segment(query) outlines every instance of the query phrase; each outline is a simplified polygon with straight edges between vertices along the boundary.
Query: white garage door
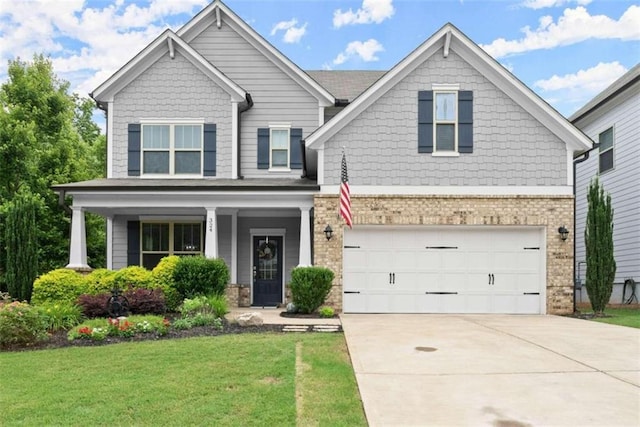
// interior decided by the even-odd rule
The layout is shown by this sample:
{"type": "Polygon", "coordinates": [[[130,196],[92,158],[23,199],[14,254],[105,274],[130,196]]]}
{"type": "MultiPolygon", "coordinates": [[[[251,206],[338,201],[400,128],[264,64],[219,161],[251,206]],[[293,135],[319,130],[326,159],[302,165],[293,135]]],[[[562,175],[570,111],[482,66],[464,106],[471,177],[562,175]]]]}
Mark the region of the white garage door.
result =
{"type": "Polygon", "coordinates": [[[542,229],[533,227],[450,227],[394,228],[383,226],[372,226],[345,230],[343,258],[343,311],[349,313],[545,313],[544,235],[542,229]]]}

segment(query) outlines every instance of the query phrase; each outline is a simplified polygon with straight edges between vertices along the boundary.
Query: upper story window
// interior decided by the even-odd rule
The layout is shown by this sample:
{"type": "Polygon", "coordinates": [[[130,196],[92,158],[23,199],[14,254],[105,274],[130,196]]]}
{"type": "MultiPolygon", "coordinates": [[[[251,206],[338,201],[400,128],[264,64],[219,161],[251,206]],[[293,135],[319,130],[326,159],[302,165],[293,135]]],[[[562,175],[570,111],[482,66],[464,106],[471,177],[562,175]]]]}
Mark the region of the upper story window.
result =
{"type": "Polygon", "coordinates": [[[611,127],[599,134],[599,172],[603,173],[610,170],[614,168],[614,138],[613,127],[611,127]]]}
{"type": "Polygon", "coordinates": [[[203,124],[142,124],[142,175],[202,175],[203,124]]]}
{"type": "Polygon", "coordinates": [[[457,152],[457,92],[434,92],[435,101],[434,122],[434,142],[435,140],[434,152],[457,152]]]}
{"type": "Polygon", "coordinates": [[[459,90],[459,85],[450,84],[444,85],[432,84],[433,90],[418,91],[418,153],[430,153],[434,156],[457,156],[463,153],[473,153],[473,91],[459,90]]]}
{"type": "Polygon", "coordinates": [[[272,127],[270,130],[270,168],[284,168],[288,169],[289,167],[290,128],[272,127]]]}
{"type": "Polygon", "coordinates": [[[261,128],[257,128],[257,169],[263,169],[272,172],[287,172],[297,169],[302,169],[302,128],[297,128],[293,127],[289,124],[270,124],[269,127],[261,128]]]}

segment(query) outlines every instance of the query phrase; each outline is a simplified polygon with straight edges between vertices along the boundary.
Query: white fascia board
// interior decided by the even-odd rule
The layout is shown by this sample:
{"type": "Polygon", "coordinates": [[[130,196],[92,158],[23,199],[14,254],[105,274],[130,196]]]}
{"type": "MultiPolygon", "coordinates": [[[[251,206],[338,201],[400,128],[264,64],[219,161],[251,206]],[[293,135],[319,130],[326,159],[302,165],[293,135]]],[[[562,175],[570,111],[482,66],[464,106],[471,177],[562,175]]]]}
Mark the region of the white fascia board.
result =
{"type": "Polygon", "coordinates": [[[168,50],[166,39],[171,30],[167,29],[122,67],[91,93],[92,98],[98,101],[107,102],[113,100],[113,96],[150,66],[163,56],[168,50]]]}
{"type": "Polygon", "coordinates": [[[272,191],[264,192],[251,192],[237,193],[206,191],[188,192],[169,191],[165,192],[144,191],[132,192],[102,192],[81,191],[66,193],[73,197],[74,205],[88,209],[95,208],[106,209],[139,208],[205,208],[205,206],[220,208],[297,208],[306,207],[311,208],[313,204],[313,196],[317,193],[312,191],[298,192],[293,193],[272,191]]]}
{"type": "MultiPolygon", "coordinates": [[[[444,196],[448,195],[457,196],[516,196],[520,195],[529,196],[569,196],[573,194],[573,187],[569,185],[565,186],[370,186],[350,185],[350,192],[352,196],[357,195],[388,195],[392,196],[411,195],[425,195],[444,196]]],[[[321,187],[320,194],[339,194],[339,185],[327,185],[321,187]]]]}
{"type": "Polygon", "coordinates": [[[579,130],[572,125],[569,121],[499,63],[492,57],[460,31],[453,27],[455,37],[450,48],[455,51],[466,61],[474,67],[486,78],[521,106],[542,124],[575,151],[580,151],[591,147],[591,141],[579,130]]]}
{"type": "Polygon", "coordinates": [[[194,39],[209,26],[216,22],[215,15],[217,9],[224,13],[223,22],[227,24],[250,44],[269,59],[285,73],[316,98],[321,106],[329,107],[335,105],[335,98],[326,90],[289,59],[268,42],[242,19],[220,1],[215,0],[191,20],[177,31],[178,35],[188,43],[194,39]]]}
{"type": "Polygon", "coordinates": [[[171,45],[166,41],[172,41],[173,51],[180,51],[186,59],[229,94],[234,101],[241,102],[246,99],[246,92],[239,86],[222,73],[172,31],[167,28],[163,33],[92,93],[92,97],[96,100],[107,102],[113,100],[114,95],[122,89],[170,51],[171,45]]]}
{"type": "Polygon", "coordinates": [[[444,38],[449,30],[449,26],[445,26],[428,39],[378,80],[351,103],[336,115],[333,119],[306,138],[306,145],[310,148],[317,149],[323,146],[326,141],[337,133],[389,90],[414,70],[425,60],[436,52],[440,47],[440,41],[444,42],[444,38]]]}

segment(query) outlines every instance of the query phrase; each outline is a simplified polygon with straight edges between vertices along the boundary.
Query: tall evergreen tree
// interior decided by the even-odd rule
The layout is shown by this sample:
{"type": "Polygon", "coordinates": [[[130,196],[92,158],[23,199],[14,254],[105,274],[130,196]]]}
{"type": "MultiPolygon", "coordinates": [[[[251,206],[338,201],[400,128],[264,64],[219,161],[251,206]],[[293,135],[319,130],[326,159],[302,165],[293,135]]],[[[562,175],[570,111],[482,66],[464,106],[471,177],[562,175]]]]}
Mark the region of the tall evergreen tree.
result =
{"type": "Polygon", "coordinates": [[[585,233],[585,242],[587,269],[586,280],[586,289],[595,315],[602,315],[611,295],[616,271],[616,263],[614,257],[613,230],[613,212],[610,195],[605,191],[596,177],[589,185],[587,194],[588,206],[585,233]]]}
{"type": "Polygon", "coordinates": [[[33,287],[33,283],[37,276],[38,270],[38,255],[36,213],[40,206],[40,201],[27,191],[21,191],[7,206],[5,230],[6,254],[6,280],[9,293],[14,299],[22,301],[30,301],[33,287]]]}
{"type": "MultiPolygon", "coordinates": [[[[39,274],[63,266],[68,262],[70,219],[59,204],[58,195],[51,191],[51,185],[91,179],[102,176],[104,167],[96,157],[96,147],[101,146],[103,138],[97,126],[91,124],[90,101],[68,94],[69,84],[57,78],[53,71],[51,60],[37,54],[30,63],[19,59],[8,62],[8,80],[0,87],[0,179],[0,206],[12,200],[18,191],[24,188],[39,196],[42,203],[37,220],[39,252],[39,274]]],[[[104,220],[96,217],[86,222],[89,263],[96,267],[104,266],[104,220]]],[[[6,261],[6,251],[0,258],[0,288],[6,261]]],[[[0,252],[4,252],[6,244],[3,240],[6,233],[1,233],[0,238],[0,252]]],[[[7,228],[0,224],[0,229],[7,228]]]]}

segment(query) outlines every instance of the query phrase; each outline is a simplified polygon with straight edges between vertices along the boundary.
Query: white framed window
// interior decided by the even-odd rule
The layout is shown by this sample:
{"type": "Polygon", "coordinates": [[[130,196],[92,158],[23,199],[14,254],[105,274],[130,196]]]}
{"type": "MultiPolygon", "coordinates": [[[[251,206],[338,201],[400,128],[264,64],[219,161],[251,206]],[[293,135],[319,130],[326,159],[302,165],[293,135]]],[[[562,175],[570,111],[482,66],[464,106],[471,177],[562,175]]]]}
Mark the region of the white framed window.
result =
{"type": "Polygon", "coordinates": [[[270,139],[269,143],[270,155],[270,169],[284,169],[288,170],[290,167],[290,126],[280,125],[274,125],[269,127],[270,133],[270,139]]]}
{"type": "Polygon", "coordinates": [[[603,173],[613,169],[614,167],[614,130],[612,126],[599,134],[598,143],[599,141],[599,173],[603,173]]]}
{"type": "Polygon", "coordinates": [[[176,124],[151,123],[141,125],[142,137],[142,175],[165,175],[202,176],[203,148],[203,124],[186,123],[182,124],[176,124]]]}
{"type": "Polygon", "coordinates": [[[458,98],[457,100],[458,92],[453,90],[443,90],[439,91],[434,91],[434,124],[433,129],[434,153],[456,153],[458,150],[458,98]]]}
{"type": "Polygon", "coordinates": [[[150,222],[142,222],[140,227],[141,237],[141,265],[150,270],[154,268],[162,258],[171,255],[180,255],[184,256],[195,255],[199,255],[203,253],[203,234],[202,222],[162,222],[152,221],[150,222]]]}

